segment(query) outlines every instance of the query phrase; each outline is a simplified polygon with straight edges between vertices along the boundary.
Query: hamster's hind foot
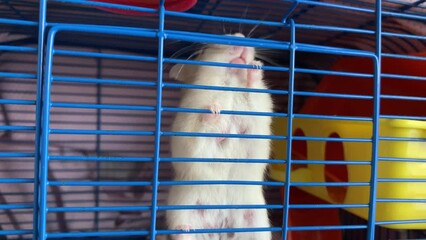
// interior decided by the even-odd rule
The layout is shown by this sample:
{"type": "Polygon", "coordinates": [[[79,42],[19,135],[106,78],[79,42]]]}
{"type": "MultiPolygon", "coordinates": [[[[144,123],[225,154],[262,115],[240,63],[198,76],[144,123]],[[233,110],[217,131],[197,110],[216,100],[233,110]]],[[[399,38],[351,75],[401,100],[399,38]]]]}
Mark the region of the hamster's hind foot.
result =
{"type": "Polygon", "coordinates": [[[187,234],[183,235],[176,235],[174,238],[172,237],[173,240],[194,240],[193,237],[187,234]]]}
{"type": "MultiPolygon", "coordinates": [[[[172,236],[172,240],[194,240],[193,236],[190,234],[175,234],[172,236]]],[[[177,227],[176,230],[182,230],[186,232],[188,232],[192,229],[191,226],[187,225],[181,225],[177,227]]]]}

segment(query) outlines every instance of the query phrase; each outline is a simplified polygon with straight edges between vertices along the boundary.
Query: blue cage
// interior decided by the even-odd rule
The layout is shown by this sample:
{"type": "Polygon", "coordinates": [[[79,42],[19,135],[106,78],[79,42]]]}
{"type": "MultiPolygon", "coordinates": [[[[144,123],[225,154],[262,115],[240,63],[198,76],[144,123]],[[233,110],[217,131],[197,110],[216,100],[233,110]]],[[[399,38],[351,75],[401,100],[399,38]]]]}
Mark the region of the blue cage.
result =
{"type": "MultiPolygon", "coordinates": [[[[210,161],[205,159],[175,159],[170,156],[170,137],[179,134],[171,131],[170,126],[176,112],[207,113],[205,109],[185,109],[177,107],[181,89],[207,89],[221,91],[251,91],[247,89],[223,89],[177,82],[167,77],[170,66],[178,63],[224,67],[249,68],[253,66],[194,61],[191,56],[202,44],[211,43],[257,47],[270,90],[260,91],[273,96],[275,107],[271,113],[229,111],[223,114],[268,116],[274,119],[274,136],[252,136],[272,139],[274,145],[270,159],[255,159],[270,165],[264,182],[236,182],[223,181],[215,184],[255,184],[264,186],[267,205],[250,207],[268,209],[272,227],[265,229],[196,229],[190,233],[272,231],[273,239],[294,240],[343,240],[426,239],[426,45],[426,4],[424,0],[184,0],[134,1],[102,0],[0,0],[0,165],[0,239],[169,239],[170,235],[184,232],[167,229],[164,218],[166,209],[189,209],[181,206],[167,206],[166,199],[170,186],[182,184],[206,184],[201,182],[174,182],[171,161],[210,161]],[[349,122],[323,134],[318,130],[330,129],[331,124],[349,122]],[[224,34],[240,32],[250,37],[238,38],[224,34]],[[365,80],[367,88],[360,91],[365,80]]],[[[222,159],[237,164],[250,164],[254,159],[222,159]]],[[[251,206],[224,206],[208,208],[247,208],[251,206]]],[[[186,133],[190,136],[210,137],[199,133],[186,133]]]]}

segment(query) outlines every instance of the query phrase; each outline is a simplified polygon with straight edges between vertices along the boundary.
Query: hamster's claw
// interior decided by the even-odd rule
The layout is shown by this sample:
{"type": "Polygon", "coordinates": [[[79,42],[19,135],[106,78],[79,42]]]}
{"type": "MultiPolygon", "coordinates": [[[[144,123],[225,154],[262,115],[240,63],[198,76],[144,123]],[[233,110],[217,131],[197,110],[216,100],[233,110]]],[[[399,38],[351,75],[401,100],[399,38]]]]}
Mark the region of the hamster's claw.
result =
{"type": "MultiPolygon", "coordinates": [[[[193,236],[192,236],[188,234],[176,234],[171,238],[174,240],[193,240],[193,236]]],[[[192,229],[191,226],[187,225],[178,225],[180,226],[176,227],[176,230],[182,230],[186,232],[188,232],[192,229]]]]}
{"type": "Polygon", "coordinates": [[[220,110],[220,105],[216,103],[212,103],[214,104],[210,105],[210,108],[209,108],[212,113],[215,114],[220,114],[221,108],[220,110]]]}
{"type": "Polygon", "coordinates": [[[187,225],[181,225],[177,227],[177,230],[182,230],[186,232],[189,232],[191,230],[191,226],[187,225]]]}
{"type": "Polygon", "coordinates": [[[256,69],[261,69],[263,67],[263,63],[261,61],[253,60],[250,64],[256,67],[256,69]]]}

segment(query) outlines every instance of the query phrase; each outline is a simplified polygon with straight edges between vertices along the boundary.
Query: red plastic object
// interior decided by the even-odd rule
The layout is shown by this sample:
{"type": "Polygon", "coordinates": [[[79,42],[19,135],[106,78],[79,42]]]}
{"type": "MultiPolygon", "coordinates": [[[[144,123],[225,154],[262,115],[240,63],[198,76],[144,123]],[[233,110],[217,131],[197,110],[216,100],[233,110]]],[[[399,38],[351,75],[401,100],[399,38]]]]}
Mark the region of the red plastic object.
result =
{"type": "MultiPolygon", "coordinates": [[[[337,209],[289,209],[289,226],[336,226],[340,225],[339,210],[337,209]]],[[[311,230],[309,231],[288,231],[288,240],[342,240],[342,234],[341,230],[311,230]]],[[[326,204],[328,203],[318,198],[295,187],[291,187],[290,204],[326,204]]],[[[283,194],[284,190],[281,187],[281,196],[285,196],[283,194]]]]}
{"type": "MultiPolygon", "coordinates": [[[[342,98],[310,97],[306,102],[301,111],[301,113],[346,116],[352,116],[371,117],[373,113],[373,100],[366,100],[342,98]]],[[[316,89],[317,92],[373,95],[374,87],[374,83],[373,78],[364,78],[326,75],[316,89]]],[[[381,83],[381,94],[386,95],[392,95],[422,97],[426,97],[426,85],[424,80],[415,80],[395,78],[383,77],[381,83]]],[[[382,74],[393,74],[407,76],[415,76],[426,77],[426,61],[407,59],[402,59],[382,57],[382,74]]],[[[388,115],[426,116],[426,101],[417,101],[397,99],[390,99],[382,98],[380,113],[388,115]]],[[[373,74],[374,64],[371,59],[354,57],[341,58],[334,66],[331,70],[340,71],[373,74]]],[[[426,52],[412,55],[426,57],[426,52]]]]}
{"type": "MultiPolygon", "coordinates": [[[[139,7],[143,7],[147,8],[158,9],[159,5],[159,0],[92,0],[98,2],[111,3],[139,7]]],[[[171,11],[177,11],[181,12],[186,11],[192,8],[197,2],[197,0],[167,0],[165,3],[165,9],[171,11]]],[[[151,13],[138,12],[134,11],[117,9],[110,8],[96,7],[105,11],[116,13],[127,15],[136,15],[141,16],[154,15],[151,13]]]]}

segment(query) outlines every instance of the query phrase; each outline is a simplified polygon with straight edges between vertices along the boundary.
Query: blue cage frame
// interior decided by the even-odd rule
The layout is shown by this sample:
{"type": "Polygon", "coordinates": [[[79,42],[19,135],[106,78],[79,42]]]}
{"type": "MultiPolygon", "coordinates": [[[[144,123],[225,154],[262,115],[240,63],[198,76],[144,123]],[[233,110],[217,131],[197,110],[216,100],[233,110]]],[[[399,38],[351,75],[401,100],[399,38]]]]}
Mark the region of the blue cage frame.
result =
{"type": "MultiPolygon", "coordinates": [[[[35,131],[35,154],[17,153],[3,153],[2,157],[25,156],[35,157],[34,179],[1,179],[0,183],[34,183],[34,205],[22,204],[10,204],[3,207],[12,209],[33,208],[33,229],[23,230],[1,230],[0,235],[33,234],[33,239],[41,240],[58,238],[111,237],[125,237],[144,235],[154,239],[159,235],[182,233],[182,231],[157,229],[157,212],[161,210],[178,209],[195,209],[201,206],[164,206],[158,205],[157,195],[159,186],[191,184],[254,184],[266,186],[283,186],[286,192],[290,192],[290,186],[305,185],[327,185],[327,183],[294,183],[290,182],[292,158],[291,154],[293,135],[292,136],[293,118],[302,116],[293,112],[295,91],[294,86],[294,77],[297,72],[296,65],[296,52],[304,52],[343,56],[353,56],[369,58],[374,64],[374,74],[370,77],[374,78],[374,95],[367,97],[374,100],[374,115],[369,119],[329,116],[313,116],[325,119],[358,120],[369,121],[373,123],[372,139],[343,139],[339,141],[372,142],[371,160],[371,181],[367,183],[334,183],[333,186],[370,186],[369,220],[367,225],[317,226],[291,227],[288,223],[290,194],[286,194],[284,203],[280,205],[220,206],[203,206],[208,209],[241,208],[283,209],[283,226],[264,229],[213,229],[195,230],[191,233],[202,233],[254,231],[282,231],[282,239],[286,240],[288,231],[319,229],[367,229],[366,240],[375,240],[375,226],[388,223],[376,221],[376,188],[378,181],[378,156],[380,105],[380,79],[382,75],[380,65],[382,56],[402,58],[407,56],[395,54],[382,54],[382,36],[404,35],[382,31],[382,17],[393,16],[424,21],[426,17],[382,10],[382,0],[376,0],[374,10],[309,0],[301,0],[291,1],[287,12],[283,13],[281,22],[265,21],[227,17],[208,16],[200,14],[168,11],[164,6],[165,0],[161,0],[159,10],[83,0],[39,0],[39,21],[9,19],[0,17],[0,23],[21,26],[38,27],[38,47],[0,46],[1,51],[37,52],[37,76],[28,76],[37,78],[37,96],[35,101],[1,99],[2,104],[36,105],[36,127],[12,126],[2,126],[2,130],[26,130],[35,131]],[[159,181],[159,167],[161,162],[184,161],[212,161],[197,159],[177,159],[160,157],[160,139],[165,136],[233,137],[242,138],[262,138],[287,140],[287,155],[285,160],[268,160],[264,159],[248,160],[216,159],[220,161],[287,163],[285,182],[206,181],[188,182],[159,181]],[[184,112],[207,113],[206,109],[187,109],[162,106],[163,88],[186,88],[234,91],[259,92],[274,94],[286,94],[288,98],[288,113],[269,113],[230,111],[223,111],[222,114],[236,114],[282,117],[288,117],[287,136],[271,136],[166,132],[161,129],[162,112],[184,112]],[[289,90],[263,90],[198,86],[188,84],[163,82],[164,63],[180,63],[226,67],[249,68],[253,66],[174,59],[164,56],[164,43],[166,39],[205,43],[215,43],[285,50],[289,52],[290,63],[289,67],[263,66],[264,70],[288,71],[289,79],[289,90]],[[154,162],[153,181],[129,182],[114,182],[48,181],[48,162],[52,160],[66,160],[66,157],[49,155],[49,136],[53,134],[136,135],[155,136],[154,156],[150,158],[117,157],[116,161],[131,161],[154,162]],[[86,130],[78,129],[56,129],[50,127],[50,111],[52,107],[96,109],[136,109],[156,112],[155,131],[86,130]],[[58,55],[157,62],[157,83],[129,81],[55,77],[52,72],[53,58],[58,55]],[[104,207],[99,206],[79,208],[65,207],[47,207],[47,186],[66,186],[116,186],[125,185],[152,186],[152,200],[150,206],[104,207]],[[89,211],[98,212],[120,210],[151,211],[151,225],[149,230],[134,231],[50,233],[46,231],[47,214],[52,212],[89,211]],[[156,94],[156,106],[138,106],[103,104],[89,104],[56,102],[51,100],[51,86],[54,81],[83,83],[133,85],[155,88],[156,94]],[[47,22],[48,1],[70,3],[85,6],[104,7],[156,14],[158,18],[158,29],[47,22]],[[121,54],[84,52],[55,49],[56,36],[63,32],[96,33],[107,35],[115,35],[157,39],[157,57],[136,56],[121,54]],[[202,33],[169,30],[165,26],[168,16],[197,19],[280,27],[290,32],[290,42],[259,39],[246,39],[202,33]],[[293,11],[301,4],[375,14],[374,30],[364,30],[352,28],[312,26],[298,23],[292,17],[293,11]],[[338,31],[375,35],[375,52],[316,45],[297,42],[297,29],[317,27],[331,31],[338,31]]],[[[359,204],[340,204],[332,207],[338,208],[359,207],[359,204]]],[[[20,73],[0,73],[4,77],[23,77],[20,73]]],[[[355,73],[341,73],[333,72],[332,74],[347,76],[360,76],[355,73]]],[[[360,98],[363,96],[355,96],[332,94],[336,97],[360,98]]],[[[89,160],[99,162],[107,159],[101,157],[94,157],[89,160]]],[[[305,137],[305,140],[322,140],[314,137],[305,137]]],[[[426,40],[426,36],[412,36],[421,40],[426,40]]],[[[306,93],[310,96],[320,96],[320,93],[306,93]]],[[[312,70],[312,72],[327,73],[327,71],[312,70]]],[[[424,219],[411,222],[426,222],[424,219]]],[[[410,221],[395,221],[396,224],[410,221]]],[[[87,156],[79,159],[88,160],[87,156]]]]}

